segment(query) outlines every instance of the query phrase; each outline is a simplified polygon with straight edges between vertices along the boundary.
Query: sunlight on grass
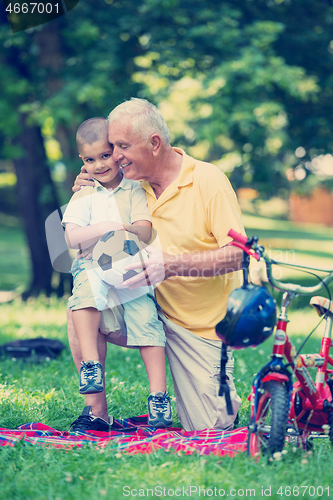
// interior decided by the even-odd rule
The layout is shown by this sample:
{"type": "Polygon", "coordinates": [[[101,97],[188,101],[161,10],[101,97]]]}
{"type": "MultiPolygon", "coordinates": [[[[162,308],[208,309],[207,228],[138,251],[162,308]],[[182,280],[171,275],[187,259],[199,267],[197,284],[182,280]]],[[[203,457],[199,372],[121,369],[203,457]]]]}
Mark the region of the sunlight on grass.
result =
{"type": "MultiPolygon", "coordinates": [[[[311,236],[311,234],[324,235],[328,239],[333,239],[333,229],[323,225],[317,224],[298,224],[287,221],[276,220],[264,217],[257,216],[250,214],[242,214],[243,222],[245,227],[249,229],[257,228],[274,231],[289,231],[294,232],[294,236],[299,232],[303,233],[306,232],[311,236]]],[[[292,233],[290,236],[292,237],[292,233]]]]}
{"type": "Polygon", "coordinates": [[[23,302],[19,299],[7,304],[2,304],[1,306],[0,327],[14,322],[19,329],[16,332],[17,337],[24,337],[26,332],[30,334],[33,332],[32,328],[36,326],[47,325],[65,326],[67,323],[66,313],[67,303],[66,299],[51,298],[51,299],[40,297],[38,300],[34,299],[23,302]]]}
{"type": "MultiPolygon", "coordinates": [[[[285,283],[290,283],[308,286],[314,286],[320,283],[320,281],[328,275],[328,271],[333,273],[333,259],[314,259],[313,257],[304,255],[295,255],[295,261],[294,259],[294,255],[291,256],[290,252],[286,253],[279,252],[277,257],[281,257],[281,262],[289,264],[287,268],[282,265],[274,265],[272,269],[272,274],[274,278],[285,283]],[[307,267],[310,269],[300,269],[293,267],[294,265],[307,267]],[[319,278],[317,278],[310,273],[314,273],[319,278]]],[[[259,262],[251,265],[251,277],[255,278],[259,275],[264,282],[268,282],[267,276],[266,267],[264,262],[259,262]]],[[[316,292],[316,295],[326,294],[324,286],[316,292]]],[[[275,260],[275,253],[271,255],[275,260]]]]}
{"type": "MultiPolygon", "coordinates": [[[[29,407],[34,407],[34,405],[44,405],[45,403],[50,401],[55,394],[55,388],[53,388],[47,392],[36,389],[34,390],[30,390],[26,392],[22,389],[17,389],[15,385],[11,385],[1,384],[0,387],[0,398],[3,403],[7,400],[10,400],[11,403],[22,407],[26,405],[29,407]]],[[[17,380],[13,380],[13,384],[17,383],[17,380]]]]}
{"type": "Polygon", "coordinates": [[[15,290],[19,293],[21,293],[27,285],[30,278],[30,270],[31,266],[29,258],[29,251],[25,244],[23,234],[21,234],[19,238],[19,230],[15,228],[5,235],[0,226],[0,237],[1,241],[0,252],[0,290],[15,290]]]}
{"type": "Polygon", "coordinates": [[[325,322],[321,320],[313,308],[309,310],[303,310],[293,311],[290,315],[290,322],[288,325],[288,333],[292,341],[294,336],[306,336],[321,322],[320,324],[313,334],[314,337],[318,338],[322,338],[324,332],[325,322]]]}
{"type": "MultiPolygon", "coordinates": [[[[282,257],[280,258],[277,256],[281,253],[295,257],[295,262],[302,264],[303,252],[313,252],[309,257],[313,260],[326,260],[326,262],[331,262],[331,267],[333,268],[332,260],[324,259],[319,255],[326,252],[329,257],[332,253],[333,241],[321,241],[318,245],[318,241],[310,239],[311,240],[302,239],[294,240],[294,239],[274,237],[268,238],[260,238],[260,243],[262,243],[268,253],[273,257],[279,260],[286,260],[282,257]],[[316,253],[318,255],[312,255],[316,253]]],[[[324,267],[323,262],[320,266],[324,267]]]]}
{"type": "MultiPolygon", "coordinates": [[[[320,270],[333,271],[333,266],[332,252],[333,244],[333,229],[322,225],[306,224],[294,224],[287,221],[283,221],[260,217],[249,214],[244,214],[243,219],[247,232],[248,236],[259,235],[259,243],[264,246],[268,254],[272,259],[293,265],[307,266],[320,270]]],[[[309,274],[306,270],[301,271],[291,267],[273,266],[273,276],[277,279],[286,282],[298,283],[303,285],[310,286],[317,284],[319,280],[309,274]]],[[[258,269],[263,280],[267,282],[265,266],[263,262],[257,263],[252,262],[251,267],[258,269]]],[[[321,278],[325,277],[325,274],[315,271],[321,278]]],[[[325,290],[321,290],[318,294],[326,294],[325,290]]],[[[258,271],[253,271],[255,277],[258,271]]]]}

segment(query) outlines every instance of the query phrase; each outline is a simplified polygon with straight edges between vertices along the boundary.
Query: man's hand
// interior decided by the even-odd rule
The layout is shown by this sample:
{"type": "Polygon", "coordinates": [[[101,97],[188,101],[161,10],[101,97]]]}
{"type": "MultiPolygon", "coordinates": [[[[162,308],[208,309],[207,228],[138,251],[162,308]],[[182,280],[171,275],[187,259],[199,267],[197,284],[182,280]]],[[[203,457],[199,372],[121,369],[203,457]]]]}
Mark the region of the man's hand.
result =
{"type": "Polygon", "coordinates": [[[94,186],[94,182],[91,178],[91,177],[87,172],[84,166],[81,167],[81,172],[76,178],[73,186],[71,191],[75,192],[79,191],[81,188],[81,186],[86,186],[86,185],[90,186],[94,186]]]}
{"type": "MultiPolygon", "coordinates": [[[[151,246],[144,247],[148,253],[150,257],[144,258],[144,266],[143,271],[136,276],[125,281],[123,284],[130,289],[134,289],[143,286],[151,285],[156,286],[162,282],[165,278],[165,262],[167,255],[163,252],[151,246]]],[[[126,270],[138,269],[142,269],[142,263],[139,262],[126,266],[126,270]]]]}
{"type": "MultiPolygon", "coordinates": [[[[145,247],[149,254],[149,258],[144,261],[144,270],[137,275],[124,282],[125,286],[132,289],[149,284],[156,286],[164,280],[178,276],[182,277],[199,278],[207,278],[226,274],[241,270],[242,262],[242,249],[227,245],[212,251],[206,251],[198,253],[185,253],[177,255],[172,255],[161,251],[151,246],[145,247]]],[[[126,267],[128,270],[133,269],[142,268],[140,262],[126,267]]]]}

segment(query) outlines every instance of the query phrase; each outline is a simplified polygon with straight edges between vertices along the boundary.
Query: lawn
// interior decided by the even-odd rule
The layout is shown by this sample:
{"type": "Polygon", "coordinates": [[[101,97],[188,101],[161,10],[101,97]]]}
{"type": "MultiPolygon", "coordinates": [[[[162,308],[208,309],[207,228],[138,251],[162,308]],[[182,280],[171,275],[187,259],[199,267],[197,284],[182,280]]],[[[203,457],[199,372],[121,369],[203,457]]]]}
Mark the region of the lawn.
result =
{"type": "MultiPolygon", "coordinates": [[[[110,449],[97,450],[88,445],[83,448],[66,451],[20,444],[14,448],[1,448],[0,477],[0,499],[40,500],[45,499],[86,499],[100,497],[116,499],[134,495],[134,489],[141,489],[141,496],[154,496],[145,489],[155,489],[155,496],[172,496],[176,488],[184,499],[191,493],[191,498],[201,498],[198,488],[206,489],[208,493],[224,489],[226,494],[234,495],[232,489],[239,490],[238,497],[244,496],[246,490],[255,490],[257,497],[262,496],[262,487],[268,494],[271,487],[271,498],[282,498],[277,492],[279,487],[312,486],[326,488],[331,485],[331,474],[330,469],[333,464],[333,452],[327,442],[316,443],[314,453],[307,456],[289,447],[282,461],[269,462],[264,458],[258,463],[252,462],[245,453],[232,458],[178,454],[170,452],[159,451],[147,456],[122,454],[110,449]],[[160,493],[159,488],[165,488],[166,495],[160,493]],[[320,475],[317,468],[325,464],[320,475]]],[[[56,360],[39,364],[2,359],[0,366],[0,427],[13,428],[26,422],[37,421],[65,431],[83,408],[83,398],[78,393],[78,380],[68,348],[56,360]]],[[[147,378],[138,352],[110,346],[106,367],[108,403],[111,414],[121,417],[146,413],[147,378]]],[[[27,304],[17,302],[2,305],[0,319],[1,343],[10,339],[42,335],[60,339],[66,344],[65,302],[41,299],[27,304]]],[[[247,425],[249,406],[247,399],[254,373],[269,359],[270,341],[256,348],[235,353],[236,361],[235,379],[243,403],[240,414],[240,425],[247,425]]],[[[310,311],[301,316],[304,324],[316,323],[316,316],[310,311]]],[[[295,342],[298,346],[304,337],[298,330],[301,317],[296,317],[295,342]]],[[[173,394],[169,373],[169,390],[173,394]]],[[[307,493],[304,498],[311,498],[307,493]]]]}
{"type": "MultiPolygon", "coordinates": [[[[2,447],[0,466],[0,499],[35,500],[71,500],[103,498],[115,499],[127,497],[168,497],[195,498],[228,496],[238,498],[251,496],[260,497],[269,496],[274,499],[293,497],[311,498],[316,497],[330,498],[333,489],[331,469],[333,465],[333,451],[328,441],[317,441],[312,453],[306,454],[289,446],[282,460],[272,462],[264,458],[255,464],[245,453],[230,457],[189,455],[160,451],[147,455],[126,455],[110,449],[99,450],[88,445],[80,449],[65,450],[20,444],[15,447],[2,447]]],[[[78,377],[71,359],[66,336],[66,300],[40,298],[24,304],[19,299],[0,305],[0,344],[10,340],[40,336],[60,339],[68,347],[58,359],[40,364],[0,359],[0,427],[13,428],[27,422],[37,421],[65,431],[82,410],[85,402],[78,392],[78,377]]],[[[106,371],[109,412],[117,418],[146,413],[147,379],[138,351],[111,346],[108,352],[106,371]]],[[[269,220],[245,215],[245,223],[249,234],[257,233],[266,246],[278,241],[282,250],[296,250],[301,246],[302,256],[306,261],[315,261],[323,268],[331,258],[329,249],[333,240],[333,231],[316,227],[295,227],[286,222],[269,220]]],[[[254,374],[269,358],[271,344],[271,339],[257,348],[235,352],[236,363],[235,376],[237,388],[243,402],[240,412],[240,426],[247,425],[249,410],[248,395],[254,374]]],[[[290,330],[297,348],[318,320],[317,314],[309,307],[301,311],[295,308],[291,315],[290,330]]],[[[28,275],[27,257],[22,244],[22,236],[14,229],[6,232],[5,244],[12,248],[16,241],[16,254],[23,261],[14,269],[19,283],[26,283],[28,275]]],[[[304,351],[310,352],[317,347],[320,331],[312,336],[304,351]]],[[[0,261],[0,275],[10,268],[0,261]]],[[[169,392],[174,396],[170,375],[168,371],[169,392]]],[[[10,281],[7,276],[5,290],[10,290],[10,281]]],[[[0,252],[6,253],[1,242],[0,252]]]]}
{"type": "Polygon", "coordinates": [[[1,225],[1,219],[0,222],[0,291],[14,291],[20,293],[24,290],[28,283],[30,274],[29,252],[25,242],[25,237],[21,229],[16,225],[10,226],[1,225]]]}

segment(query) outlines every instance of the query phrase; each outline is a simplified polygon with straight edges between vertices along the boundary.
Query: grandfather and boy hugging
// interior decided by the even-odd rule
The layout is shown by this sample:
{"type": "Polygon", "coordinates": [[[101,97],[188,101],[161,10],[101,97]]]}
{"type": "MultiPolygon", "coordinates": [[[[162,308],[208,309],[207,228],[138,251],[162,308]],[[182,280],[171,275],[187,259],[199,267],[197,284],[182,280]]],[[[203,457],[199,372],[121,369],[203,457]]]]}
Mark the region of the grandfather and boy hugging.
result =
{"type": "Polygon", "coordinates": [[[71,426],[71,431],[84,430],[109,431],[110,425],[105,387],[105,362],[108,342],[139,349],[146,369],[149,383],[148,402],[148,425],[160,428],[172,426],[172,412],[166,384],[166,355],[170,366],[176,399],[176,411],[184,430],[219,429],[232,429],[241,401],[236,391],[233,379],[234,361],[231,348],[227,348],[226,376],[233,412],[228,413],[225,398],[219,396],[221,341],[214,328],[226,315],[228,296],[241,282],[242,251],[230,245],[228,233],[231,228],[245,235],[237,199],[228,179],[216,166],[190,157],[183,150],[170,146],[170,132],[159,110],[151,103],[143,99],[132,98],[116,107],[107,118],[99,117],[91,118],[82,123],[77,132],[77,147],[83,165],[73,187],[74,193],[63,216],[66,242],[70,248],[78,250],[72,266],[73,290],[68,302],[68,339],[74,362],[79,374],[79,392],[85,396],[85,408],[71,426]],[[120,240],[120,248],[135,246],[139,258],[125,266],[126,273],[124,281],[116,282],[111,263],[120,240]]]}

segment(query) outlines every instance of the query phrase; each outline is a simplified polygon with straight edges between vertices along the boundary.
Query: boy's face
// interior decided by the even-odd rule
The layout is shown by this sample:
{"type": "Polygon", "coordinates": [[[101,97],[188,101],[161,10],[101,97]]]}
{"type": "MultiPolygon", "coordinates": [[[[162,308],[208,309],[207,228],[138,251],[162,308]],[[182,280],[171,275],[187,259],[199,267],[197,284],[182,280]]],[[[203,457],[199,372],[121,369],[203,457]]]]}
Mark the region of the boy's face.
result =
{"type": "Polygon", "coordinates": [[[120,183],[122,176],[118,163],[112,157],[113,150],[107,139],[103,140],[97,141],[92,144],[86,144],[81,147],[80,156],[84,163],[85,168],[90,175],[101,183],[105,187],[114,189],[120,183]]]}

